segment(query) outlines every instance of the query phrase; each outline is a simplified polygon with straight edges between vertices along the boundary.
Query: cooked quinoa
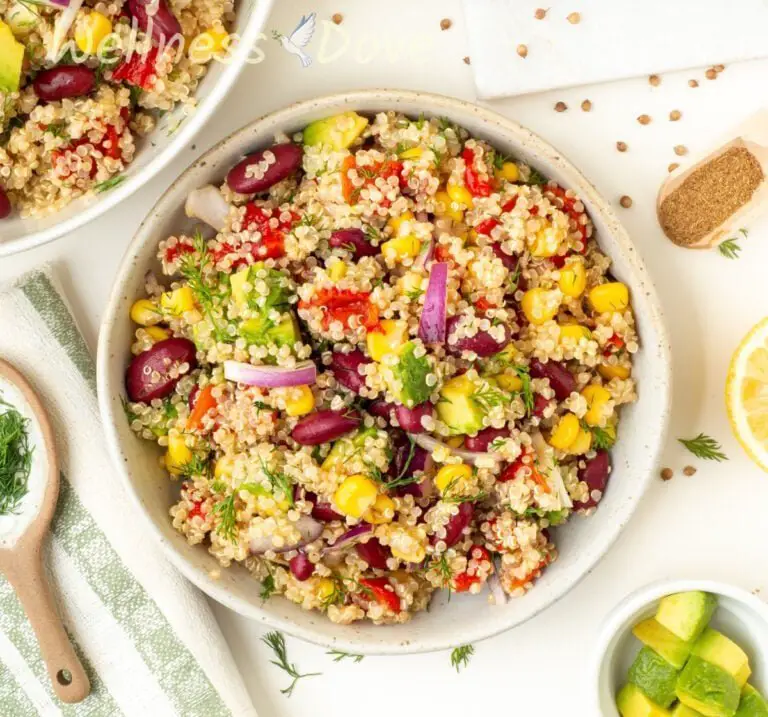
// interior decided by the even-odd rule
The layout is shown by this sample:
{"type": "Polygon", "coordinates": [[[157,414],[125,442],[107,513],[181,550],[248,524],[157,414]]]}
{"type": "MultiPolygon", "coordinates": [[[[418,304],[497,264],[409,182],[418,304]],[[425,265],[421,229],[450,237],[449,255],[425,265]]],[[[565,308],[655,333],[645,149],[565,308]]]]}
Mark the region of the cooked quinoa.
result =
{"type": "Polygon", "coordinates": [[[427,607],[436,589],[480,594],[488,583],[491,602],[525,594],[556,557],[556,530],[576,513],[589,515],[600,502],[610,475],[609,449],[617,438],[620,406],[636,400],[631,361],[639,346],[627,287],[610,276],[610,261],[599,249],[590,219],[578,197],[444,119],[413,119],[391,112],[368,118],[350,112],[315,123],[240,162],[221,185],[191,192],[186,212],[205,221],[195,233],[170,236],[158,246],[164,282],[152,275],[130,314],[138,325],[126,379],[126,412],[134,432],[164,447],[163,463],[180,486],[179,500],[169,509],[174,526],[192,544],[201,544],[225,566],[240,562],[261,582],[263,598],[279,595],[342,624],[367,618],[377,624],[403,622],[427,607]]]}
{"type": "Polygon", "coordinates": [[[25,217],[39,217],[59,210],[80,196],[105,191],[119,183],[143,138],[154,129],[160,115],[181,104],[185,113],[194,110],[194,92],[214,55],[226,50],[227,29],[234,19],[233,0],[70,0],[62,4],[48,4],[47,0],[0,0],[0,219],[13,213],[25,217]]]}

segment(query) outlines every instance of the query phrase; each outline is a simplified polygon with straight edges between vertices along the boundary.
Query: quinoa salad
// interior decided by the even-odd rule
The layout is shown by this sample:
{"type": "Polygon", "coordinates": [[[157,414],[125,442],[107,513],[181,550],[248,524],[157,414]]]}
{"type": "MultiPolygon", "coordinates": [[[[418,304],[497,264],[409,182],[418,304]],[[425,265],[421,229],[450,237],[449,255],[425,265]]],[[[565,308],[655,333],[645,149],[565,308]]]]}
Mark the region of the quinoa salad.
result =
{"type": "Polygon", "coordinates": [[[169,517],[190,544],[202,544],[225,568],[239,562],[260,582],[263,600],[278,594],[341,625],[366,618],[377,624],[400,623],[427,608],[435,591],[481,594],[496,605],[526,593],[557,558],[557,527],[595,511],[610,481],[610,448],[617,440],[620,407],[636,400],[631,357],[639,348],[628,287],[610,276],[610,261],[599,249],[588,214],[577,196],[445,119],[411,118],[392,112],[367,117],[349,111],[314,123],[237,163],[220,186],[207,185],[190,193],[185,207],[196,228],[163,240],[157,250],[163,277],[148,273],[145,294],[130,307],[136,330],[127,372],[125,411],[134,433],[163,447],[162,463],[181,489],[169,517]]]}
{"type": "Polygon", "coordinates": [[[60,210],[79,196],[106,191],[123,181],[122,173],[134,159],[138,142],[154,129],[160,116],[181,103],[187,113],[195,107],[194,93],[212,58],[223,55],[228,45],[227,29],[234,19],[233,0],[85,0],[0,0],[0,220],[9,216],[38,217],[60,210]]]}

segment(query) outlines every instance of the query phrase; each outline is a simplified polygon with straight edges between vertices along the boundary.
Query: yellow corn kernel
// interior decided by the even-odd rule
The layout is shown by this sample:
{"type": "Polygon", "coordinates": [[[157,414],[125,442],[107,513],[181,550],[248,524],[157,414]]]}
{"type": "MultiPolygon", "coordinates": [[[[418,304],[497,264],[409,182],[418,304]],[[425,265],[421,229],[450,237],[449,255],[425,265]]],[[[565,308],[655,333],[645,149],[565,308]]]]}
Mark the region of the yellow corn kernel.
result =
{"type": "Polygon", "coordinates": [[[583,416],[587,424],[591,426],[597,426],[603,424],[606,416],[605,406],[611,399],[611,395],[609,391],[599,384],[590,384],[582,390],[581,395],[586,399],[588,406],[588,412],[583,416]]]}
{"type": "Polygon", "coordinates": [[[464,211],[459,208],[455,207],[454,202],[446,191],[441,190],[435,193],[435,214],[439,217],[447,217],[451,219],[455,222],[461,222],[464,217],[464,211]]]}
{"type": "Polygon", "coordinates": [[[446,445],[452,448],[460,448],[463,444],[464,440],[464,436],[458,435],[459,436],[454,436],[445,440],[446,445]]]}
{"type": "Polygon", "coordinates": [[[580,260],[569,263],[560,270],[560,277],[558,283],[560,290],[567,296],[577,298],[582,295],[586,287],[586,273],[584,263],[580,260]]]}
{"type": "Polygon", "coordinates": [[[523,384],[522,380],[516,372],[506,372],[496,376],[495,379],[499,386],[503,389],[510,392],[517,392],[522,390],[523,384]]]}
{"type": "Polygon", "coordinates": [[[470,466],[462,463],[458,464],[451,464],[443,466],[438,472],[435,478],[435,485],[442,495],[451,486],[455,487],[463,481],[469,480],[472,476],[472,470],[470,466]]]}
{"type": "Polygon", "coordinates": [[[402,320],[393,320],[387,319],[380,322],[380,330],[373,331],[369,331],[366,338],[367,347],[369,356],[375,361],[381,361],[386,355],[399,352],[406,343],[408,336],[408,326],[406,321],[402,320]]]}
{"type": "Polygon", "coordinates": [[[364,519],[369,523],[376,525],[389,523],[393,521],[395,510],[395,504],[393,500],[384,494],[378,494],[373,505],[365,514],[364,519]]]}
{"type": "Polygon", "coordinates": [[[560,419],[550,435],[549,443],[555,448],[562,451],[566,451],[576,440],[581,430],[580,422],[577,416],[572,413],[567,413],[560,419]]]}
{"type": "Polygon", "coordinates": [[[337,282],[344,278],[347,274],[348,269],[346,263],[340,260],[334,261],[336,262],[331,263],[327,270],[328,276],[332,281],[337,282]]]}
{"type": "Polygon", "coordinates": [[[561,244],[565,240],[567,236],[565,231],[555,228],[551,224],[547,224],[538,230],[533,237],[528,237],[528,245],[532,255],[538,257],[551,257],[556,255],[561,244]]]}
{"type": "Polygon", "coordinates": [[[595,286],[589,293],[589,300],[594,310],[600,313],[623,311],[629,304],[629,296],[628,287],[624,284],[620,282],[612,282],[595,286]]]}
{"type": "Polygon", "coordinates": [[[167,469],[171,474],[176,475],[180,474],[184,466],[192,460],[193,454],[191,450],[186,444],[184,436],[176,435],[168,435],[168,446],[165,458],[165,464],[167,469]]]}
{"type": "Polygon", "coordinates": [[[582,339],[591,339],[592,337],[591,331],[586,327],[578,324],[559,324],[560,332],[560,341],[569,340],[577,343],[582,339]]]}
{"type": "Polygon", "coordinates": [[[224,455],[216,461],[214,468],[214,478],[219,479],[229,476],[231,476],[234,468],[234,461],[232,457],[228,455],[224,455]]]}
{"type": "Polygon", "coordinates": [[[151,340],[155,343],[165,340],[171,337],[170,331],[157,326],[147,326],[144,330],[151,340]]]}
{"type": "Polygon", "coordinates": [[[315,401],[313,393],[308,385],[302,385],[287,389],[287,394],[285,400],[287,414],[292,417],[305,415],[311,412],[315,405],[315,401]]]}
{"type": "Polygon", "coordinates": [[[468,398],[477,392],[477,387],[473,381],[465,374],[454,377],[444,383],[441,392],[444,393],[449,393],[452,395],[460,395],[468,398]]]}
{"type": "Polygon", "coordinates": [[[531,324],[540,325],[552,319],[556,316],[560,306],[561,298],[560,292],[555,290],[547,290],[540,288],[534,288],[526,292],[521,301],[521,306],[526,317],[531,324]]]}
{"type": "Polygon", "coordinates": [[[415,218],[412,212],[407,211],[397,217],[393,217],[388,220],[387,225],[392,231],[393,236],[405,236],[411,233],[412,224],[415,222],[415,218]]]}
{"type": "Polygon", "coordinates": [[[573,455],[582,455],[588,452],[591,448],[593,436],[592,437],[592,432],[583,428],[580,428],[578,435],[571,445],[569,447],[568,452],[573,455]]]}
{"type": "Polygon", "coordinates": [[[496,176],[499,178],[504,179],[510,182],[517,182],[519,179],[519,169],[515,162],[503,162],[501,169],[496,172],[496,176]]]}
{"type": "Polygon", "coordinates": [[[424,559],[426,555],[426,548],[424,536],[420,532],[413,528],[400,528],[391,532],[389,547],[394,557],[409,563],[421,563],[424,559]]]}
{"type": "Polygon", "coordinates": [[[216,55],[225,50],[229,42],[229,35],[225,31],[212,28],[201,33],[194,37],[189,44],[188,56],[193,63],[198,64],[204,64],[208,62],[216,55]]]}
{"type": "Polygon", "coordinates": [[[321,602],[329,600],[336,592],[337,587],[335,580],[328,578],[320,578],[317,583],[316,588],[316,593],[321,602]]]}
{"type": "Polygon", "coordinates": [[[386,258],[392,261],[401,260],[405,258],[415,258],[419,254],[421,247],[420,241],[414,235],[407,235],[391,239],[381,245],[382,252],[386,258]]]}
{"type": "Polygon", "coordinates": [[[161,321],[162,315],[158,309],[157,305],[149,299],[139,299],[131,306],[130,313],[130,318],[136,323],[142,326],[151,326],[161,321]]]}
{"type": "Polygon", "coordinates": [[[466,187],[449,182],[446,187],[446,191],[451,201],[455,202],[467,208],[473,208],[474,204],[472,195],[466,187]]]}
{"type": "Polygon", "coordinates": [[[631,367],[622,365],[602,364],[597,367],[598,371],[603,378],[610,381],[613,378],[626,379],[631,375],[631,367]]]}
{"type": "Polygon", "coordinates": [[[418,159],[423,155],[423,149],[420,147],[414,147],[404,151],[399,154],[399,158],[407,160],[418,159]]]}
{"type": "Polygon", "coordinates": [[[345,515],[359,519],[374,505],[379,494],[377,485],[369,478],[359,473],[345,478],[334,494],[334,502],[337,508],[345,515]]]}
{"type": "Polygon", "coordinates": [[[184,286],[172,291],[163,293],[160,299],[160,304],[163,309],[174,316],[180,316],[186,312],[194,309],[195,303],[193,290],[188,286],[184,286]]]}
{"type": "Polygon", "coordinates": [[[105,38],[112,33],[112,23],[104,14],[93,11],[78,20],[75,29],[75,41],[79,49],[83,52],[91,55],[96,54],[105,38]]]}

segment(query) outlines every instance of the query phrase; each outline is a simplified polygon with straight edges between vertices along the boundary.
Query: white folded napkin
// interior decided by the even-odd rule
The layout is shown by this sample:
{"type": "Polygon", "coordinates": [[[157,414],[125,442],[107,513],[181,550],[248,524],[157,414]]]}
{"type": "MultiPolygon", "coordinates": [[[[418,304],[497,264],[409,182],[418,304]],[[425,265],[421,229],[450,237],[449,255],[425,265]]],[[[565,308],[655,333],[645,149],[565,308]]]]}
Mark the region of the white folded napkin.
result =
{"type": "Polygon", "coordinates": [[[36,389],[51,416],[59,450],[62,476],[61,493],[47,553],[49,570],[65,624],[91,678],[92,694],[78,705],[63,705],[50,687],[33,632],[9,584],[0,575],[0,716],[69,715],[76,717],[257,717],[227,645],[203,596],[165,560],[126,498],[106,452],[96,402],[95,371],[92,359],[68,308],[47,272],[34,272],[0,295],[0,356],[19,369],[36,389]]]}
{"type": "Polygon", "coordinates": [[[472,65],[479,97],[487,99],[664,72],[768,56],[768,3],[762,0],[645,0],[638,2],[595,0],[557,0],[538,3],[516,0],[463,0],[472,65]],[[538,7],[549,10],[543,20],[535,19],[534,14],[538,7]],[[571,24],[566,17],[576,11],[581,17],[579,24],[571,24]],[[529,54],[522,59],[517,52],[518,45],[526,45],[529,54]]]}

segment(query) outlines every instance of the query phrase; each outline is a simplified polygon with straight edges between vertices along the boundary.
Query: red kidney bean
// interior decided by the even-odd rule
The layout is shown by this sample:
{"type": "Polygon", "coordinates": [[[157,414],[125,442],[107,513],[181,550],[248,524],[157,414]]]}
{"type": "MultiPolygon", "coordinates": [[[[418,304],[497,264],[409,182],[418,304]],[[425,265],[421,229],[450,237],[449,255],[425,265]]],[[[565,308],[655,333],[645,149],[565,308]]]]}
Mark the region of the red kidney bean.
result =
{"type": "Polygon", "coordinates": [[[189,365],[189,372],[197,366],[195,345],[189,340],[182,338],[170,338],[157,343],[147,350],[134,357],[128,367],[125,380],[126,388],[129,399],[134,402],[149,402],[156,398],[163,398],[172,393],[181,376],[172,376],[171,373],[184,363],[189,365]]]}
{"type": "Polygon", "coordinates": [[[401,405],[397,405],[395,409],[395,416],[401,428],[410,433],[422,433],[426,430],[422,424],[422,418],[433,416],[433,405],[428,401],[411,408],[401,405]]]}
{"type": "Polygon", "coordinates": [[[509,342],[511,335],[509,328],[505,326],[502,339],[500,342],[495,339],[486,331],[479,331],[474,336],[461,338],[453,344],[450,340],[451,335],[459,321],[460,316],[455,316],[448,319],[447,326],[447,332],[448,340],[446,344],[446,348],[449,353],[459,356],[464,351],[473,351],[481,358],[490,356],[497,353],[509,342]]]}
{"type": "Polygon", "coordinates": [[[0,219],[5,219],[11,214],[12,208],[10,201],[7,194],[4,189],[0,186],[0,219]]]}
{"type": "Polygon", "coordinates": [[[391,552],[388,546],[383,546],[377,538],[372,538],[364,543],[357,543],[355,547],[357,553],[370,567],[382,570],[388,570],[387,559],[391,557],[391,552]]]}
{"type": "Polygon", "coordinates": [[[82,65],[66,65],[56,67],[40,72],[36,77],[33,84],[36,93],[41,100],[49,102],[86,95],[91,92],[95,85],[95,74],[93,70],[82,65]]]}
{"type": "Polygon", "coordinates": [[[343,516],[334,510],[329,503],[322,502],[316,494],[306,490],[304,499],[311,503],[313,507],[311,513],[312,517],[322,522],[329,522],[337,520],[344,520],[343,516]]]}
{"type": "Polygon", "coordinates": [[[534,399],[533,416],[540,418],[542,418],[546,409],[550,402],[549,400],[542,395],[538,393],[534,395],[534,399]]]}
{"type": "Polygon", "coordinates": [[[291,434],[292,438],[301,445],[317,445],[332,441],[357,428],[360,422],[360,415],[351,408],[343,411],[323,410],[306,416],[299,420],[291,434]]]}
{"type": "Polygon", "coordinates": [[[290,143],[275,145],[263,151],[248,155],[230,170],[226,179],[228,185],[233,191],[243,194],[251,194],[264,192],[277,183],[287,178],[301,166],[303,157],[303,149],[298,145],[290,143]],[[257,176],[248,176],[248,167],[257,171],[257,176]],[[267,163],[268,167],[263,172],[258,167],[259,163],[267,163]],[[266,157],[267,153],[271,153],[272,157],[268,161],[266,157]]]}
{"type": "Polygon", "coordinates": [[[550,385],[554,391],[557,399],[561,401],[567,399],[572,392],[576,390],[576,381],[573,376],[563,364],[555,361],[542,362],[538,359],[533,359],[530,364],[530,375],[535,378],[545,378],[549,379],[550,385]]]}
{"type": "Polygon", "coordinates": [[[148,6],[153,5],[153,0],[128,0],[128,9],[132,17],[136,19],[139,29],[149,33],[151,23],[151,37],[157,43],[169,43],[173,37],[182,35],[182,30],[179,22],[165,0],[158,0],[156,14],[150,15],[147,11],[148,6]]]}
{"type": "Polygon", "coordinates": [[[334,248],[342,248],[350,250],[354,257],[358,258],[366,256],[373,256],[379,254],[379,248],[372,245],[368,240],[363,230],[358,228],[337,230],[332,233],[329,242],[330,246],[334,248]]]}
{"type": "Polygon", "coordinates": [[[450,518],[445,526],[446,534],[444,541],[449,548],[461,539],[463,532],[469,525],[472,519],[474,512],[473,505],[469,502],[465,502],[458,505],[458,513],[450,518]]]}
{"type": "Polygon", "coordinates": [[[349,353],[337,352],[332,353],[332,359],[330,367],[337,381],[347,388],[359,394],[361,390],[365,385],[365,380],[358,370],[359,366],[371,363],[371,360],[367,358],[361,350],[356,349],[349,353]]]}
{"type": "Polygon", "coordinates": [[[579,470],[578,475],[580,481],[584,481],[588,485],[590,493],[586,501],[574,503],[574,508],[577,510],[587,509],[595,506],[599,503],[605,490],[610,474],[610,458],[608,452],[604,451],[598,451],[594,458],[587,461],[585,467],[579,470]],[[593,492],[599,492],[600,496],[596,499],[593,496],[593,492]]]}
{"type": "Polygon", "coordinates": [[[482,430],[474,437],[469,436],[465,437],[464,446],[467,450],[477,452],[484,452],[488,451],[490,444],[498,438],[506,438],[510,436],[509,429],[497,429],[488,427],[482,430]]]}
{"type": "Polygon", "coordinates": [[[289,568],[291,572],[297,580],[302,581],[309,579],[314,571],[314,565],[306,554],[300,551],[298,554],[289,561],[289,568]]]}
{"type": "Polygon", "coordinates": [[[517,256],[505,253],[500,243],[497,242],[490,245],[496,257],[500,259],[502,263],[508,271],[512,272],[516,271],[519,259],[517,256]]]}
{"type": "Polygon", "coordinates": [[[373,400],[367,408],[368,412],[372,415],[383,418],[388,421],[391,421],[391,416],[396,407],[396,404],[387,402],[382,400],[373,400]]]}

